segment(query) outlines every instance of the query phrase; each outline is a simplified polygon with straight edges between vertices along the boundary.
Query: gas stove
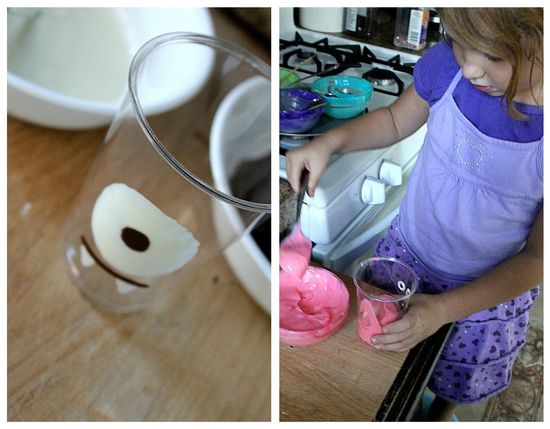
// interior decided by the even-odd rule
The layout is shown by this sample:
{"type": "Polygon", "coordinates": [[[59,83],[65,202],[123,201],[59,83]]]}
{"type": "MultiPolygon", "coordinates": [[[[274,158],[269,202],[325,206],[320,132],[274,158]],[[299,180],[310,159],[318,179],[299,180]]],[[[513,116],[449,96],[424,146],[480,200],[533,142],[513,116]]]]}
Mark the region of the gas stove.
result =
{"type": "Polygon", "coordinates": [[[369,80],[374,86],[375,91],[385,94],[399,96],[405,87],[405,81],[410,85],[416,58],[402,58],[403,54],[377,47],[364,44],[346,42],[342,44],[333,36],[332,43],[328,37],[322,37],[311,42],[305,39],[299,32],[295,32],[293,38],[289,40],[281,39],[279,48],[280,52],[280,67],[294,70],[298,72],[318,77],[342,74],[349,74],[362,77],[369,80]]]}
{"type": "MultiPolygon", "coordinates": [[[[300,222],[302,230],[314,243],[313,258],[328,268],[343,270],[375,240],[374,234],[380,235],[396,213],[425,134],[425,126],[406,139],[388,148],[361,151],[333,156],[316,189],[314,198],[305,195],[300,222]]],[[[281,8],[280,13],[280,66],[297,72],[302,79],[301,84],[306,87],[320,77],[332,75],[349,75],[368,79],[373,85],[373,94],[365,113],[391,104],[413,81],[414,66],[419,57],[417,55],[347,39],[339,35],[321,33],[300,28],[294,24],[292,8],[281,8]]],[[[332,119],[323,115],[321,120],[310,132],[299,134],[280,134],[280,177],[286,179],[286,151],[303,145],[333,128],[343,125],[347,120],[332,119]]]]}
{"type": "MultiPolygon", "coordinates": [[[[299,74],[302,80],[302,85],[306,87],[320,77],[342,74],[359,77],[369,80],[373,86],[373,95],[365,112],[389,105],[413,82],[413,70],[419,56],[364,43],[357,42],[340,37],[297,28],[291,25],[285,27],[284,20],[288,14],[281,11],[280,67],[293,70],[299,74]]],[[[324,116],[318,125],[306,134],[281,134],[280,146],[282,154],[288,149],[298,147],[306,143],[310,138],[318,136],[335,127],[342,125],[345,121],[333,119],[324,116]]]]}

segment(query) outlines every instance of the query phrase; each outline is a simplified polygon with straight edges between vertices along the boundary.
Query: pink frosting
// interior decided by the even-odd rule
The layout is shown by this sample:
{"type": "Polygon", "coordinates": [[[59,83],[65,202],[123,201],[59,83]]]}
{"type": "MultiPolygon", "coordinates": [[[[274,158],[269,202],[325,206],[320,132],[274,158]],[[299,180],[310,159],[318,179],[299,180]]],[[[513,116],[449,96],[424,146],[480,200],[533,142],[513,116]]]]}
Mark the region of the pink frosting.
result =
{"type": "Polygon", "coordinates": [[[302,232],[298,225],[293,229],[292,233],[283,240],[280,246],[280,267],[282,271],[300,278],[304,275],[305,271],[309,264],[311,257],[312,243],[302,232]]]}
{"type": "MultiPolygon", "coordinates": [[[[385,302],[373,300],[362,299],[359,306],[358,325],[359,335],[361,339],[367,343],[372,345],[371,340],[371,336],[382,334],[382,327],[397,320],[401,317],[399,304],[395,302],[385,302]]],[[[381,299],[387,298],[391,299],[391,296],[387,295],[380,295],[381,299]]]]}
{"type": "Polygon", "coordinates": [[[349,293],[341,280],[331,272],[322,268],[309,266],[312,244],[310,240],[305,236],[297,226],[292,233],[280,245],[280,324],[282,340],[290,344],[301,345],[310,344],[325,338],[341,327],[346,317],[349,304],[349,293]]]}

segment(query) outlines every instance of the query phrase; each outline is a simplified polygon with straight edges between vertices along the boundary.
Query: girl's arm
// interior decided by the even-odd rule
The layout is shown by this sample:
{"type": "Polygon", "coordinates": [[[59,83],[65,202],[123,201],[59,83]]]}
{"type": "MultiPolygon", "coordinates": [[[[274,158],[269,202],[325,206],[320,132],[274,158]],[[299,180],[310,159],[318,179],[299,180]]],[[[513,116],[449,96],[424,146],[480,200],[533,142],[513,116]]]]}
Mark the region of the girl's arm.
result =
{"type": "Polygon", "coordinates": [[[315,141],[323,140],[323,144],[328,145],[333,153],[340,153],[358,150],[382,148],[395,143],[409,136],[423,125],[428,118],[429,108],[428,104],[417,94],[413,85],[410,85],[394,103],[387,107],[380,108],[349,122],[345,126],[335,129],[315,141]]]}
{"type": "Polygon", "coordinates": [[[406,351],[437,331],[444,324],[456,321],[514,298],[526,292],[542,283],[543,275],[543,209],[541,208],[534,222],[525,246],[522,250],[479,278],[460,287],[444,293],[436,295],[417,294],[412,297],[409,311],[402,319],[383,328],[384,334],[373,338],[379,350],[406,351]]]}
{"type": "Polygon", "coordinates": [[[409,136],[423,125],[428,118],[429,106],[416,92],[412,84],[403,93],[391,106],[378,109],[353,120],[338,128],[334,129],[301,148],[287,152],[287,173],[288,179],[294,191],[298,191],[301,172],[305,167],[309,172],[308,194],[311,196],[332,154],[360,150],[382,148],[395,143],[409,136]]]}

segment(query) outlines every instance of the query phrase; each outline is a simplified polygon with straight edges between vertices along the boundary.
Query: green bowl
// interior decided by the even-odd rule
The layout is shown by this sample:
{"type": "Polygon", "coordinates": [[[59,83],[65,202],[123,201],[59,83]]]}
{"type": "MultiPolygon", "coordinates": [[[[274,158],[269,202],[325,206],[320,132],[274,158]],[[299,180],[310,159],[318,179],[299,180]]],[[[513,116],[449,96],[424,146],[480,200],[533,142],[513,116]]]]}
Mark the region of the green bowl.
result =
{"type": "Polygon", "coordinates": [[[299,87],[299,83],[295,83],[300,79],[300,76],[295,72],[291,70],[282,68],[279,71],[279,82],[280,88],[295,88],[299,87]]]}

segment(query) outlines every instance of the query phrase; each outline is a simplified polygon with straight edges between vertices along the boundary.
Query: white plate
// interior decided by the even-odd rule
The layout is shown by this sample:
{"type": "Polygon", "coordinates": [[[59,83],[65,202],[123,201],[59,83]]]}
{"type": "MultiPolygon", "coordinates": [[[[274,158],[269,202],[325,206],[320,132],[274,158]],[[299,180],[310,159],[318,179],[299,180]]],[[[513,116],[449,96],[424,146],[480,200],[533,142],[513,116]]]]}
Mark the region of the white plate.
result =
{"type": "MultiPolygon", "coordinates": [[[[49,127],[65,129],[81,129],[92,128],[107,125],[112,121],[121,103],[121,99],[108,103],[73,97],[45,88],[8,71],[7,76],[7,109],[9,114],[20,119],[36,124],[49,127]]],[[[154,37],[168,32],[183,31],[214,35],[213,23],[208,9],[198,8],[128,8],[119,10],[123,28],[126,33],[130,51],[129,57],[120,60],[128,63],[122,66],[128,68],[130,59],[143,44],[154,37]]],[[[200,60],[196,68],[184,67],[182,72],[190,74],[188,81],[193,81],[193,77],[200,73],[200,60]]],[[[125,88],[121,88],[121,94],[125,94],[125,88]]],[[[204,67],[210,66],[206,60],[204,67]]]]}

